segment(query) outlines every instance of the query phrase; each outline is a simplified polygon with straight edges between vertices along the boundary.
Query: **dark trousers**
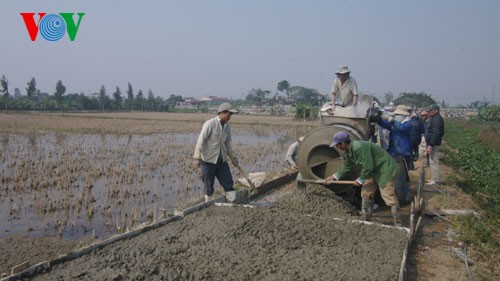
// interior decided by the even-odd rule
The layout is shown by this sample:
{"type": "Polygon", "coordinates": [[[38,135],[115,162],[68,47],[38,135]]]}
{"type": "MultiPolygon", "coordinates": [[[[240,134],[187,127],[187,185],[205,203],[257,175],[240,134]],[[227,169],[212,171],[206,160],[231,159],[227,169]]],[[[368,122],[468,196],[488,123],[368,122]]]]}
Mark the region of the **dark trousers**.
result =
{"type": "MultiPolygon", "coordinates": [[[[405,159],[407,170],[413,170],[415,169],[413,156],[405,156],[404,161],[405,159]]],[[[408,175],[408,179],[409,181],[409,177],[408,175]]]]}
{"type": "Polygon", "coordinates": [[[225,192],[234,191],[233,184],[234,184],[229,166],[227,162],[222,162],[221,158],[219,157],[217,164],[209,163],[201,160],[201,165],[202,178],[204,185],[205,195],[212,196],[214,192],[214,188],[215,178],[216,178],[222,186],[225,192]]]}
{"type": "Polygon", "coordinates": [[[414,162],[411,156],[402,157],[404,156],[396,156],[394,158],[398,164],[400,168],[398,172],[395,177],[395,192],[399,202],[401,204],[404,202],[409,202],[410,181],[409,172],[410,165],[408,164],[414,162]]]}
{"type": "Polygon", "coordinates": [[[417,161],[419,156],[419,147],[420,143],[416,144],[412,144],[412,148],[413,158],[414,161],[417,161]]]}

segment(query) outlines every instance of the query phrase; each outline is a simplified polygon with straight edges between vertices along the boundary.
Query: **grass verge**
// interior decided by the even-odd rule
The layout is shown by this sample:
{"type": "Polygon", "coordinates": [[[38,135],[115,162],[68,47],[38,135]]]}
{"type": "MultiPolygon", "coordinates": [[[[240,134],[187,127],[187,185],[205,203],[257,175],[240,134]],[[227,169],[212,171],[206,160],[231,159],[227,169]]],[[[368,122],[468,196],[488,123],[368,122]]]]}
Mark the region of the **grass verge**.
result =
{"type": "Polygon", "coordinates": [[[500,152],[496,145],[500,137],[499,131],[491,128],[498,127],[498,124],[484,124],[476,122],[468,122],[447,120],[445,138],[447,146],[442,150],[445,154],[443,161],[455,170],[461,176],[454,179],[459,187],[471,195],[479,204],[483,216],[480,220],[472,215],[460,217],[455,219],[462,240],[476,249],[492,264],[500,264],[500,255],[498,251],[500,244],[500,173],[498,173],[500,165],[500,152]]]}

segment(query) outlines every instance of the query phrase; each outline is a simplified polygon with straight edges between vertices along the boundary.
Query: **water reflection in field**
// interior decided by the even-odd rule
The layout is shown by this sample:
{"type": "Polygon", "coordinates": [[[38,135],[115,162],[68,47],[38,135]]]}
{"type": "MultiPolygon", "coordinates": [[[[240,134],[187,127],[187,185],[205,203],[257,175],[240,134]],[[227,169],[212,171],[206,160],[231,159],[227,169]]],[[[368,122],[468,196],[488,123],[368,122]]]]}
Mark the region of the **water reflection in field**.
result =
{"type": "MultiPolygon", "coordinates": [[[[113,135],[67,134],[38,132],[26,134],[0,134],[1,145],[0,156],[0,238],[20,233],[27,233],[33,236],[58,235],[72,239],[93,234],[100,237],[123,231],[138,224],[160,218],[162,208],[171,213],[176,206],[182,206],[189,199],[202,197],[203,193],[199,171],[191,169],[193,149],[198,134],[113,135]]],[[[286,148],[294,139],[288,133],[274,130],[262,130],[258,132],[243,128],[233,131],[233,147],[238,154],[241,165],[247,172],[280,171],[287,168],[283,160],[286,148]]],[[[240,176],[236,169],[232,169],[235,179],[240,176]]]]}

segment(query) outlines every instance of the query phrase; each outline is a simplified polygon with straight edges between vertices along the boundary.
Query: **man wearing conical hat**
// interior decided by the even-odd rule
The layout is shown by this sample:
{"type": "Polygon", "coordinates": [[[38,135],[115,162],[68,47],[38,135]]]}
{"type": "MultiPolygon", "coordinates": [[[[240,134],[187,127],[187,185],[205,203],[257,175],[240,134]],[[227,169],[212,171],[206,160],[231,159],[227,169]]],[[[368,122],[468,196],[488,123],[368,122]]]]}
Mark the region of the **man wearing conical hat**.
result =
{"type": "Polygon", "coordinates": [[[350,76],[350,71],[346,65],[340,65],[335,73],[338,77],[334,79],[332,87],[332,103],[335,107],[337,95],[338,93],[340,96],[340,100],[338,104],[343,107],[348,106],[356,105],[358,101],[358,91],[357,84],[354,78],[350,76]]]}

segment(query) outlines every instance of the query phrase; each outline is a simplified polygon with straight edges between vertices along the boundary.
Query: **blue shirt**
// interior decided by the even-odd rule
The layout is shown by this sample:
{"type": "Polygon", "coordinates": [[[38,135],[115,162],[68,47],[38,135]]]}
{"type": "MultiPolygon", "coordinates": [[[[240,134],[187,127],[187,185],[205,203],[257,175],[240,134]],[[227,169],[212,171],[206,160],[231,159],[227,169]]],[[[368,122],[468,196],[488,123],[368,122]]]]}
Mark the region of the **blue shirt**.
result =
{"type": "Polygon", "coordinates": [[[380,126],[390,131],[390,136],[389,147],[388,151],[390,155],[394,157],[399,156],[412,156],[411,141],[412,126],[411,122],[404,122],[402,123],[396,120],[389,122],[385,120],[381,120],[379,123],[380,126]]]}

